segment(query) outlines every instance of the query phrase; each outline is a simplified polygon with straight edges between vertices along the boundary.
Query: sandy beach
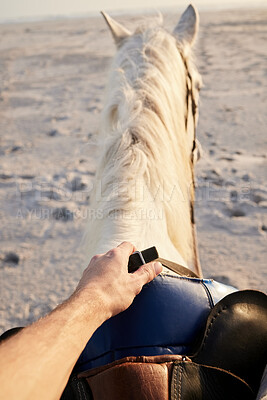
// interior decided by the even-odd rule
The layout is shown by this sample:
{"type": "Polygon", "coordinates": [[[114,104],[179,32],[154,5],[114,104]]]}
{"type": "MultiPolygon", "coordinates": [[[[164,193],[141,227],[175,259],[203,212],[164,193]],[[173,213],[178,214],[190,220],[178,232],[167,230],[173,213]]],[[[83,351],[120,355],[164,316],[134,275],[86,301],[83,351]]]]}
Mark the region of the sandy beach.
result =
{"type": "MultiPolygon", "coordinates": [[[[84,255],[79,248],[85,225],[97,154],[96,141],[109,66],[116,48],[101,16],[97,18],[88,18],[0,25],[0,270],[0,334],[6,329],[27,324],[48,312],[69,295],[76,286],[84,267],[84,255]]],[[[233,10],[200,13],[200,31],[196,51],[196,60],[204,82],[201,97],[198,136],[203,148],[203,155],[196,168],[197,180],[196,210],[199,248],[204,276],[244,289],[248,288],[266,291],[267,279],[266,265],[267,253],[267,190],[266,185],[267,149],[266,136],[267,42],[267,10],[233,10]]],[[[117,18],[129,28],[135,29],[141,15],[130,15],[117,18]]],[[[178,12],[164,15],[166,28],[172,30],[179,18],[178,12]]]]}

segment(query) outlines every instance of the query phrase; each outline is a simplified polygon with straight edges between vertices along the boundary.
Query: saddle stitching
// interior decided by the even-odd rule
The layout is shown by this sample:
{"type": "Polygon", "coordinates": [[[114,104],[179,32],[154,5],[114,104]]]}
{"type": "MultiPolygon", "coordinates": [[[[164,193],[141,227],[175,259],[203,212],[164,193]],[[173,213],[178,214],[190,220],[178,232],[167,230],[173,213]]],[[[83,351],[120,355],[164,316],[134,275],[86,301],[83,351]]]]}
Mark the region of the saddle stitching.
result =
{"type": "Polygon", "coordinates": [[[87,396],[85,392],[84,386],[81,384],[82,391],[84,396],[84,399],[87,399],[87,396]]]}
{"type": "Polygon", "coordinates": [[[174,367],[174,378],[173,376],[174,382],[174,397],[176,400],[177,396],[177,375],[178,373],[177,368],[174,367]]]}
{"type": "Polygon", "coordinates": [[[202,281],[200,282],[202,286],[203,286],[206,293],[207,299],[208,304],[210,309],[212,309],[214,307],[214,303],[212,299],[212,296],[208,288],[204,282],[202,281]]]}
{"type": "Polygon", "coordinates": [[[213,317],[210,322],[209,326],[207,330],[204,338],[203,343],[201,350],[201,351],[203,350],[205,346],[209,335],[211,330],[212,326],[219,315],[224,311],[229,308],[226,304],[224,307],[223,307],[219,310],[218,311],[213,317]]]}
{"type": "Polygon", "coordinates": [[[182,399],[181,398],[181,394],[182,378],[182,368],[181,364],[179,364],[178,369],[179,369],[178,386],[178,400],[182,399]]]}
{"type": "Polygon", "coordinates": [[[80,400],[84,400],[83,399],[80,388],[80,383],[78,379],[77,384],[77,386],[79,398],[80,400]]]}

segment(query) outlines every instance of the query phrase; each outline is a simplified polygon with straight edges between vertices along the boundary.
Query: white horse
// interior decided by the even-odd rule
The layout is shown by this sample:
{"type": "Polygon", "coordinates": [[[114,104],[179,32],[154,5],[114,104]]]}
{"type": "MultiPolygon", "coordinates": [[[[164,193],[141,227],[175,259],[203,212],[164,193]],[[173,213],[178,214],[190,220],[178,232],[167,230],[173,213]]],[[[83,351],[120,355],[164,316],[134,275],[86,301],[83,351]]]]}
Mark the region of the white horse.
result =
{"type": "Polygon", "coordinates": [[[194,267],[200,272],[197,262],[197,253],[193,219],[194,181],[193,166],[196,152],[195,127],[197,120],[197,105],[201,79],[192,61],[191,49],[198,33],[198,12],[191,4],[182,15],[172,34],[168,33],[158,24],[149,22],[138,28],[133,34],[106,14],[103,15],[111,31],[117,47],[117,53],[113,61],[110,73],[105,104],[102,114],[102,121],[99,140],[101,152],[97,168],[94,188],[90,197],[90,219],[86,235],[86,253],[92,256],[97,253],[102,253],[126,240],[131,242],[140,250],[153,246],[157,247],[160,257],[166,258],[185,266],[194,267]]]}

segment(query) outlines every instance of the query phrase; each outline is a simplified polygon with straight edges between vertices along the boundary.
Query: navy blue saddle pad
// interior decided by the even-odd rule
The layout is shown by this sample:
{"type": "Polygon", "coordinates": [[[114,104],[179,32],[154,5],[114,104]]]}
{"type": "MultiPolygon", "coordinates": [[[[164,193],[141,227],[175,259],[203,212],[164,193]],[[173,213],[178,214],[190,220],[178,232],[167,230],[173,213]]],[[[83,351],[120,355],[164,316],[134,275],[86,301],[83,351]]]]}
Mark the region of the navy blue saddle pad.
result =
{"type": "Polygon", "coordinates": [[[199,334],[204,327],[211,308],[225,296],[237,290],[233,287],[222,284],[210,279],[187,278],[176,275],[161,274],[143,288],[132,304],[127,310],[108,320],[99,327],[87,344],[76,364],[74,371],[79,372],[105,365],[119,359],[129,356],[150,356],[168,354],[189,354],[193,343],[197,340],[199,334]]]}

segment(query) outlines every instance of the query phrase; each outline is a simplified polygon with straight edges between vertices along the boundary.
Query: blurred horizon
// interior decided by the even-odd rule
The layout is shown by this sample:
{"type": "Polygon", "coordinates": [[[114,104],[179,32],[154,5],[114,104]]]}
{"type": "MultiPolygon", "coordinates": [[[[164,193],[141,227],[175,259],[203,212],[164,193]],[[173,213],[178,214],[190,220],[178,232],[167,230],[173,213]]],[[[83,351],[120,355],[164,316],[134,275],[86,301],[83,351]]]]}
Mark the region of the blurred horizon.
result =
{"type": "MultiPolygon", "coordinates": [[[[98,15],[100,10],[116,13],[131,13],[145,11],[163,10],[174,7],[179,11],[183,11],[191,1],[184,0],[146,0],[146,2],[139,0],[131,1],[133,0],[115,0],[111,6],[110,0],[99,0],[96,2],[85,0],[77,0],[74,2],[70,0],[47,0],[44,2],[38,2],[35,0],[0,0],[0,22],[16,22],[28,20],[38,20],[63,17],[78,17],[94,15],[98,15]]],[[[237,0],[227,1],[195,0],[193,2],[199,10],[206,11],[211,10],[240,8],[244,9],[249,8],[266,8],[267,4],[266,0],[237,0]]]]}

